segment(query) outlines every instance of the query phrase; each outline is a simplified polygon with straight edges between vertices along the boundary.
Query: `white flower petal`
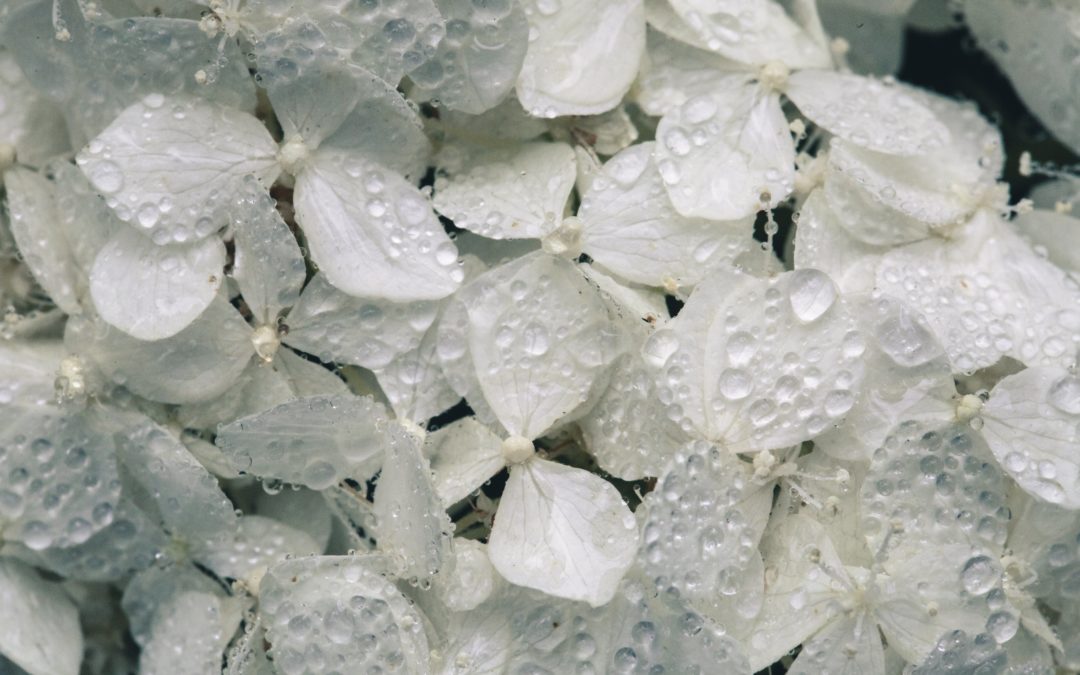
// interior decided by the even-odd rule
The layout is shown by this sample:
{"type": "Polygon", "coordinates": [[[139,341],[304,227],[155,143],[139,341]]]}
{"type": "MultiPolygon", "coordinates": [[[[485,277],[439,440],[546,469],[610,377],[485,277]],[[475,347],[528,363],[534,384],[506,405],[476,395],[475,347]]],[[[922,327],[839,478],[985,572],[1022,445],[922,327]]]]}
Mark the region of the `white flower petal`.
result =
{"type": "MultiPolygon", "coordinates": [[[[774,514],[794,510],[803,510],[806,495],[825,507],[819,522],[844,565],[870,569],[874,563],[874,558],[863,535],[860,507],[860,493],[869,465],[866,461],[840,461],[826,453],[816,451],[817,443],[815,438],[815,451],[793,459],[799,471],[798,481],[802,492],[782,489],[773,508],[774,514]]],[[[780,478],[776,483],[785,486],[784,478],[780,478]]]]}
{"type": "Polygon", "coordinates": [[[852,310],[868,343],[864,364],[866,372],[862,394],[842,423],[814,439],[815,447],[838,459],[867,460],[898,422],[914,419],[948,420],[954,413],[956,388],[945,351],[924,319],[898,300],[884,297],[863,297],[853,302],[852,310]]]}
{"type": "Polygon", "coordinates": [[[444,150],[435,184],[434,206],[439,212],[453,221],[456,226],[490,238],[540,238],[552,232],[559,226],[576,178],[576,163],[573,149],[565,143],[534,142],[497,150],[471,150],[455,147],[444,150]]]}
{"type": "MultiPolygon", "coordinates": [[[[1029,197],[1034,203],[1036,209],[1054,209],[1059,202],[1063,203],[1074,212],[1080,213],[1080,176],[1061,176],[1038,184],[1029,192],[1029,197]]],[[[996,167],[999,171],[1001,167],[996,167]]]]}
{"type": "Polygon", "coordinates": [[[649,27],[662,33],[673,41],[694,47],[700,50],[710,50],[709,44],[679,16],[668,0],[645,0],[645,6],[646,16],[649,27]]]}
{"type": "Polygon", "coordinates": [[[513,2],[477,5],[469,0],[437,0],[436,5],[447,22],[449,35],[440,44],[434,57],[410,74],[410,80],[416,85],[418,92],[448,108],[472,114],[479,114],[494,107],[513,89],[528,46],[529,25],[519,3],[513,2]]]}
{"type": "Polygon", "coordinates": [[[868,293],[874,291],[876,280],[876,269],[887,249],[866,244],[852,236],[841,223],[841,217],[831,205],[826,196],[827,190],[815,190],[802,205],[796,234],[794,260],[796,269],[818,269],[827,273],[844,293],[868,293]]]}
{"type": "Polygon", "coordinates": [[[386,426],[389,422],[384,407],[366,396],[339,395],[304,397],[218,428],[217,443],[237,468],[253,475],[282,480],[322,491],[346,478],[365,479],[374,474],[382,460],[381,452],[388,441],[386,426]]]}
{"type": "Polygon", "coordinates": [[[941,636],[952,630],[960,629],[971,634],[987,631],[987,623],[992,614],[987,605],[985,586],[1000,590],[1001,576],[997,562],[973,553],[969,544],[946,543],[906,549],[903,557],[895,556],[883,565],[882,582],[875,589],[871,601],[874,605],[874,616],[889,646],[910,663],[919,663],[931,653],[941,636]],[[988,572],[979,579],[981,593],[967,592],[966,586],[975,589],[964,572],[970,561],[977,559],[977,565],[986,565],[988,572]],[[936,608],[935,612],[928,612],[928,607],[936,608]]]}
{"type": "Polygon", "coordinates": [[[868,77],[825,70],[802,70],[791,75],[784,92],[798,107],[800,111],[818,125],[856,145],[880,152],[896,155],[921,155],[941,148],[949,142],[949,131],[931,112],[903,89],[868,77]]]}
{"type": "Polygon", "coordinates": [[[0,653],[30,675],[78,675],[83,655],[83,637],[80,625],[78,609],[59,584],[48,582],[41,578],[34,569],[12,558],[2,558],[0,562],[0,603],[4,608],[0,640],[0,653]]]}
{"type": "Polygon", "coordinates": [[[16,167],[5,173],[3,177],[10,217],[10,229],[23,259],[37,281],[61,310],[69,314],[82,312],[79,302],[80,285],[73,259],[55,204],[55,186],[43,176],[21,167],[16,167]]]}
{"type": "Polygon", "coordinates": [[[105,202],[99,198],[95,190],[81,171],[74,164],[53,162],[49,166],[55,181],[56,211],[59,222],[76,267],[75,272],[79,289],[84,299],[87,291],[89,273],[100,249],[105,245],[116,231],[130,227],[118,219],[105,202]]]}
{"type": "Polygon", "coordinates": [[[572,603],[533,593],[516,600],[507,600],[514,655],[506,671],[516,672],[529,667],[539,667],[554,673],[569,673],[582,663],[598,669],[614,665],[641,668],[642,672],[671,673],[713,672],[734,675],[748,675],[752,672],[736,641],[729,637],[727,627],[721,627],[688,610],[677,597],[651,587],[651,583],[637,575],[628,575],[612,600],[602,607],[591,608],[581,603],[572,603]]]}
{"type": "Polygon", "coordinates": [[[461,139],[489,139],[496,142],[509,141],[523,142],[535,139],[549,130],[547,120],[533,117],[524,109],[516,97],[509,97],[490,110],[478,115],[472,115],[450,110],[440,110],[440,124],[450,137],[461,139]]]}
{"type": "Polygon", "coordinates": [[[302,252],[292,233],[276,208],[276,203],[255,180],[249,180],[234,203],[233,222],[235,253],[233,273],[242,294],[256,321],[264,325],[273,325],[281,310],[292,306],[297,302],[306,277],[306,268],[302,252]]]}
{"type": "Polygon", "coordinates": [[[344,382],[328,369],[319,364],[307,360],[287,349],[278,349],[271,364],[261,360],[253,360],[230,388],[215,398],[181,406],[176,412],[177,420],[187,428],[213,430],[220,424],[231,422],[241,417],[255,414],[284,403],[306,396],[343,394],[349,390],[344,382]]]}
{"type": "Polygon", "coordinates": [[[377,482],[374,500],[375,536],[380,551],[389,555],[397,567],[398,576],[408,579],[428,579],[440,571],[450,558],[451,536],[451,524],[433,484],[432,469],[421,452],[419,440],[399,426],[393,425],[388,428],[384,462],[377,482]]]}
{"type": "Polygon", "coordinates": [[[667,413],[666,406],[658,399],[658,390],[652,378],[652,371],[643,361],[639,353],[635,350],[619,358],[613,367],[609,384],[594,407],[578,421],[587,448],[604,471],[626,480],[639,480],[648,476],[658,476],[675,451],[690,438],[667,413]]]}
{"type": "Polygon", "coordinates": [[[559,140],[575,140],[575,154],[591,150],[593,154],[612,155],[628,147],[638,139],[639,133],[635,123],[630,116],[624,103],[602,114],[587,116],[574,116],[557,122],[552,134],[559,140]]]}
{"type": "Polygon", "coordinates": [[[1055,264],[1069,272],[1080,273],[1080,218],[1047,210],[1034,210],[1029,212],[1019,214],[1013,222],[1018,231],[1028,239],[1041,252],[1045,250],[1047,258],[1055,264]]]}
{"type": "Polygon", "coordinates": [[[1009,514],[1006,504],[1006,481],[994,464],[990,451],[978,433],[966,425],[958,423],[913,420],[900,423],[873,453],[871,465],[861,487],[862,530],[871,552],[900,565],[905,557],[919,551],[936,549],[949,543],[1001,551],[1006,536],[1009,514]],[[895,529],[896,522],[903,522],[902,532],[895,529]]]}
{"type": "Polygon", "coordinates": [[[398,355],[384,366],[375,370],[376,379],[391,405],[397,418],[421,423],[446,410],[458,402],[461,397],[451,386],[442,369],[437,353],[439,334],[436,321],[423,335],[418,347],[398,355]]]}
{"type": "Polygon", "coordinates": [[[780,61],[792,68],[829,67],[830,56],[825,46],[814,39],[810,33],[788,16],[781,5],[773,0],[671,0],[673,9],[710,49],[732,59],[751,65],[763,65],[771,61],[780,61]]]}
{"type": "Polygon", "coordinates": [[[316,148],[339,128],[352,111],[360,96],[356,77],[342,69],[322,68],[292,79],[272,79],[267,89],[267,94],[282,128],[284,140],[299,139],[309,148],[316,148]]]}
{"type": "MultiPolygon", "coordinates": [[[[438,337],[436,341],[436,356],[448,384],[457,394],[465,399],[474,412],[476,419],[501,436],[509,435],[499,421],[491,405],[486,400],[470,348],[471,323],[468,308],[464,303],[456,302],[457,293],[447,303],[438,325],[438,337]]],[[[476,238],[481,241],[490,242],[495,240],[476,238]]]]}
{"type": "Polygon", "coordinates": [[[231,387],[254,355],[250,328],[237,311],[219,295],[200,316],[184,329],[171,337],[152,342],[138,340],[94,317],[67,323],[65,342],[74,353],[88,356],[113,381],[148,399],[175,404],[192,403],[212,399],[231,387]]]}
{"type": "Polygon", "coordinates": [[[157,244],[180,243],[209,236],[226,224],[226,208],[245,176],[253,175],[268,187],[278,175],[277,145],[257,118],[231,108],[191,98],[167,98],[160,94],[151,94],[127,108],[77,156],[77,163],[97,190],[104,195],[119,218],[150,236],[157,244]]]}
{"type": "Polygon", "coordinates": [[[584,601],[595,607],[605,604],[613,597],[622,578],[633,562],[639,539],[636,520],[614,487],[606,480],[582,470],[539,459],[533,459],[512,468],[489,539],[489,555],[493,566],[511,583],[537,589],[558,597],[584,601]]]}
{"type": "Polygon", "coordinates": [[[841,619],[828,610],[829,606],[843,599],[849,592],[852,581],[820,524],[813,518],[804,514],[795,514],[784,517],[766,532],[760,548],[766,565],[770,570],[770,579],[761,613],[751,627],[747,653],[752,671],[757,672],[775,661],[827,625],[841,619]],[[823,573],[821,569],[830,569],[832,574],[823,573]]]}
{"type": "Polygon", "coordinates": [[[505,585],[488,558],[486,545],[472,539],[458,538],[454,540],[454,558],[452,567],[433,579],[433,591],[447,608],[457,612],[471,610],[483,603],[505,585]]]}
{"type": "Polygon", "coordinates": [[[448,342],[439,348],[447,354],[463,347],[472,365],[484,400],[510,434],[536,439],[562,418],[569,416],[588,400],[594,384],[603,377],[618,352],[618,338],[602,299],[570,262],[539,251],[495,269],[477,278],[455,296],[449,307],[463,307],[468,317],[462,341],[444,332],[448,342]]]}
{"type": "Polygon", "coordinates": [[[697,287],[675,320],[655,333],[643,348],[645,360],[655,367],[657,385],[673,395],[668,411],[706,440],[723,443],[733,452],[748,452],[787,447],[815,437],[840,420],[853,408],[862,383],[865,341],[845,301],[826,274],[816,270],[796,270],[765,280],[732,271],[719,271],[697,287]]]}
{"type": "Polygon", "coordinates": [[[398,659],[403,673],[430,673],[429,647],[424,628],[425,619],[391,582],[367,567],[363,556],[324,556],[294,559],[280,563],[269,570],[261,585],[259,608],[266,630],[275,669],[291,672],[306,672],[312,650],[317,650],[327,667],[337,670],[380,668],[392,654],[398,659]],[[308,630],[295,630],[294,626],[307,626],[308,630]]]}
{"type": "Polygon", "coordinates": [[[41,552],[42,567],[69,578],[92,582],[118,582],[129,579],[132,574],[149,567],[162,556],[171,540],[169,536],[139,508],[129,500],[121,499],[114,510],[110,524],[81,544],[64,548],[50,548],[41,552]]]}
{"type": "Polygon", "coordinates": [[[990,400],[983,406],[980,415],[984,422],[982,434],[1000,465],[1024,490],[1038,499],[1070,509],[1080,508],[1080,378],[1060,367],[1045,366],[1030,368],[1005,378],[993,388],[990,400]]]}
{"type": "Polygon", "coordinates": [[[430,144],[424,130],[423,122],[414,108],[390,83],[361,70],[356,76],[359,81],[358,98],[349,115],[341,122],[336,131],[323,142],[320,147],[358,156],[401,174],[414,183],[420,179],[427,167],[430,153],[430,144]]]}
{"type": "Polygon", "coordinates": [[[283,342],[296,349],[313,354],[323,361],[358,365],[375,369],[384,367],[397,357],[418,347],[425,333],[437,318],[438,304],[431,301],[397,303],[379,299],[353,297],[338,290],[329,284],[321,272],[308,283],[299,300],[287,317],[288,332],[283,338],[283,342]]]}
{"type": "MultiPolygon", "coordinates": [[[[696,96],[736,90],[750,82],[754,75],[751,69],[745,65],[725,58],[718,54],[693,47],[683,41],[673,39],[652,30],[648,35],[647,59],[643,64],[635,93],[636,101],[646,113],[653,115],[664,115],[696,96]]],[[[658,0],[656,4],[668,5],[667,0],[658,0]]],[[[647,0],[646,7],[650,7],[653,3],[647,0]]]]}
{"type": "Polygon", "coordinates": [[[643,571],[651,578],[663,577],[694,610],[724,626],[734,627],[753,619],[761,609],[765,587],[764,570],[758,548],[772,505],[773,481],[752,481],[752,468],[721,449],[701,441],[686,446],[669,464],[657,483],[657,488],[642,501],[646,516],[643,526],[646,542],[639,555],[643,571]]]}
{"type": "Polygon", "coordinates": [[[210,37],[200,29],[198,20],[130,15],[115,19],[100,11],[92,17],[73,1],[55,5],[51,4],[25,3],[5,19],[5,43],[35,88],[61,105],[73,146],[80,147],[107,127],[125,107],[154,92],[193,96],[236,109],[253,111],[256,103],[255,87],[237,41],[210,37]],[[56,18],[60,18],[72,39],[58,41],[56,18]],[[195,77],[200,69],[208,76],[201,84],[195,77]]]}
{"type": "Polygon", "coordinates": [[[140,233],[128,228],[116,231],[100,252],[90,273],[90,293],[99,316],[107,322],[135,338],[150,341],[172,337],[191,324],[215,299],[224,277],[223,267],[226,261],[225,245],[218,237],[211,237],[189,244],[157,245],[140,233]]]}
{"type": "Polygon", "coordinates": [[[22,416],[34,416],[51,413],[54,409],[55,399],[55,380],[60,363],[67,353],[62,343],[57,340],[36,340],[31,342],[19,340],[0,340],[0,389],[4,394],[0,407],[0,428],[9,428],[22,416]]]}
{"type": "Polygon", "coordinates": [[[70,145],[64,120],[60,108],[39,93],[27,80],[11,52],[6,49],[0,49],[0,85],[4,89],[0,99],[0,143],[12,146],[20,163],[29,166],[40,166],[48,159],[69,149],[70,145]]]}
{"type": "Polygon", "coordinates": [[[0,491],[0,516],[5,522],[3,540],[22,543],[29,550],[38,551],[52,547],[69,547],[82,543],[111,523],[121,492],[115,455],[115,443],[110,429],[103,428],[98,417],[91,414],[62,415],[59,410],[19,408],[5,410],[0,440],[6,451],[0,459],[0,471],[7,477],[0,491]]]}
{"type": "Polygon", "coordinates": [[[158,513],[166,531],[189,542],[219,543],[234,536],[238,525],[234,506],[221,489],[215,477],[206,470],[174,436],[148,418],[133,414],[128,421],[117,425],[117,457],[126,470],[125,476],[137,483],[148,498],[140,503],[148,513],[158,513]]]}
{"type": "MultiPolygon", "coordinates": [[[[848,144],[839,139],[833,139],[831,161],[822,194],[834,215],[833,221],[856,243],[872,246],[894,246],[918,241],[935,235],[935,229],[945,230],[965,218],[967,206],[947,196],[913,190],[888,176],[875,176],[872,171],[860,171],[861,167],[855,162],[845,164],[845,159],[855,154],[846,152],[848,144]],[[899,191],[904,194],[903,211],[894,208],[886,202],[899,191]],[[918,215],[909,215],[914,210],[918,215]]],[[[879,155],[876,159],[887,160],[894,167],[899,160],[890,156],[879,155]]],[[[911,164],[922,167],[929,163],[923,156],[911,164]]]]}
{"type": "Polygon", "coordinates": [[[1076,6],[1066,2],[1028,5],[1010,0],[988,0],[984,2],[968,0],[964,5],[964,19],[978,42],[996,61],[1005,73],[1028,108],[1057,136],[1075,151],[1080,151],[1080,115],[1075,104],[1075,64],[1071,58],[1080,47],[1080,31],[1077,27],[1080,13],[1076,6]]]}
{"type": "Polygon", "coordinates": [[[502,440],[472,417],[462,419],[432,433],[426,439],[424,448],[431,461],[431,468],[434,474],[434,486],[444,506],[448,508],[469,495],[506,466],[501,451],[502,440]]]}
{"type": "Polygon", "coordinates": [[[369,71],[394,86],[407,74],[434,56],[437,46],[445,34],[444,22],[432,0],[405,0],[388,4],[345,4],[317,1],[300,6],[265,2],[243,4],[239,9],[241,21],[252,28],[260,40],[255,40],[258,70],[263,76],[288,78],[298,74],[305,75],[326,65],[338,67],[345,63],[360,79],[369,71]]]}
{"type": "Polygon", "coordinates": [[[710,270],[732,262],[739,255],[759,248],[752,238],[753,218],[732,222],[721,222],[681,216],[671,203],[652,157],[655,144],[649,141],[626,149],[608,161],[583,197],[578,213],[582,226],[582,248],[594,261],[628,281],[662,288],[674,282],[681,287],[690,287],[698,283],[710,270]]]}
{"type": "Polygon", "coordinates": [[[911,242],[938,233],[947,234],[988,199],[995,199],[995,184],[1004,161],[1001,136],[997,129],[983,118],[971,104],[964,104],[906,86],[903,90],[934,114],[948,129],[950,143],[923,156],[900,157],[878,153],[839,139],[831,140],[825,189],[830,202],[841,217],[839,222],[859,240],[872,244],[895,244],[911,242]]]}
{"type": "Polygon", "coordinates": [[[996,214],[983,209],[950,240],[935,238],[895,249],[884,256],[877,268],[877,287],[885,293],[902,298],[923,314],[948,352],[954,371],[969,372],[995,364],[1004,355],[1028,365],[1071,365],[1076,357],[1075,337],[1080,329],[1080,287],[1063,271],[1039,255],[996,214]]]}
{"type": "Polygon", "coordinates": [[[650,366],[644,362],[640,347],[656,327],[664,324],[667,312],[662,294],[624,286],[590,266],[583,265],[582,269],[590,281],[599,287],[629,345],[628,351],[616,360],[611,372],[610,381],[590,410],[577,421],[588,450],[603,470],[625,480],[638,480],[647,476],[660,476],[675,453],[691,438],[668,414],[653,380],[650,366]]]}
{"type": "Polygon", "coordinates": [[[365,159],[321,151],[296,180],[295,208],[313,259],[331,284],[348,294],[397,301],[432,300],[444,297],[456,289],[464,274],[457,267],[457,251],[422,194],[397,174],[365,159]]]}
{"type": "Polygon", "coordinates": [[[154,628],[155,617],[161,608],[166,607],[183,594],[192,592],[209,594],[221,597],[221,589],[214,580],[200,571],[193,565],[173,565],[169,566],[152,566],[140,571],[129,580],[123,592],[122,605],[124,611],[131,623],[129,630],[136,643],[143,646],[151,639],[154,628]]]}
{"type": "MultiPolygon", "coordinates": [[[[931,653],[920,663],[911,670],[911,675],[934,675],[951,670],[959,670],[963,672],[1006,672],[1006,663],[1011,664],[1016,663],[1003,647],[991,641],[985,633],[970,635],[961,630],[954,630],[940,637],[931,653]]],[[[1009,640],[1009,645],[1023,640],[1009,640]]]]}
{"type": "Polygon", "coordinates": [[[595,2],[546,3],[541,0],[529,0],[523,3],[531,31],[528,49],[517,83],[517,94],[523,106],[538,118],[572,114],[598,114],[614,108],[633,84],[645,47],[645,18],[642,0],[599,0],[595,2]]]}
{"type": "Polygon", "coordinates": [[[224,652],[240,623],[242,616],[236,598],[224,598],[211,593],[189,591],[180,593],[163,603],[156,611],[149,639],[142,646],[139,662],[139,672],[148,675],[167,673],[178,675],[198,675],[220,668],[224,652]]]}
{"type": "Polygon", "coordinates": [[[692,98],[663,117],[657,129],[656,160],[663,180],[673,204],[681,215],[718,220],[734,220],[754,214],[766,203],[774,207],[792,191],[794,179],[794,144],[777,95],[760,91],[755,84],[727,92],[721,99],[712,94],[692,98]]]}
{"type": "Polygon", "coordinates": [[[298,557],[322,554],[322,547],[306,532],[273,519],[259,515],[244,515],[238,519],[237,532],[230,540],[203,547],[193,553],[199,562],[220,577],[244,580],[259,574],[267,567],[291,557],[298,557]]]}
{"type": "Polygon", "coordinates": [[[493,600],[467,612],[442,612],[442,616],[432,611],[427,612],[439,630],[439,634],[443,641],[443,668],[440,672],[448,675],[455,669],[474,675],[502,675],[507,672],[514,648],[511,624],[511,611],[500,595],[497,600],[493,600]]]}
{"type": "Polygon", "coordinates": [[[832,623],[804,643],[798,656],[787,671],[793,675],[815,675],[820,672],[832,675],[885,675],[886,671],[883,647],[879,632],[872,619],[863,612],[832,623]]]}
{"type": "Polygon", "coordinates": [[[319,550],[323,550],[329,542],[334,530],[334,517],[322,493],[307,489],[289,489],[270,496],[265,490],[258,493],[255,499],[255,510],[258,515],[270,518],[295,530],[304,532],[315,541],[319,550]]]}

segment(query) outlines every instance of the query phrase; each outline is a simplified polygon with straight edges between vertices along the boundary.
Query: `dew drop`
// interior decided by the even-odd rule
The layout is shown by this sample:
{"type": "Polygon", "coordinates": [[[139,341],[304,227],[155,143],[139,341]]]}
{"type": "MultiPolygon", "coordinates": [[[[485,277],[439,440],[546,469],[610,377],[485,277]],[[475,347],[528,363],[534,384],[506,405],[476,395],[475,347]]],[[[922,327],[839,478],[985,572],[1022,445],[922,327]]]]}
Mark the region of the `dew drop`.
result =
{"type": "Polygon", "coordinates": [[[103,161],[92,165],[88,173],[91,181],[97,190],[104,194],[113,194],[119,191],[123,187],[124,181],[122,171],[118,165],[111,161],[103,161]]]}
{"type": "Polygon", "coordinates": [[[734,368],[729,368],[722,371],[719,380],[719,389],[721,394],[726,398],[733,401],[740,400],[748,396],[753,388],[753,381],[750,375],[745,371],[734,368]]]}
{"type": "Polygon", "coordinates": [[[970,594],[980,596],[987,593],[997,585],[1001,577],[1001,572],[996,563],[987,556],[975,556],[966,562],[961,573],[961,580],[965,590],[970,594]]]}
{"type": "Polygon", "coordinates": [[[738,366],[743,366],[749,363],[757,353],[758,349],[757,342],[753,335],[744,331],[740,331],[731,335],[728,339],[726,347],[729,362],[733,365],[738,366]]]}
{"type": "Polygon", "coordinates": [[[1050,388],[1048,395],[1051,405],[1063,412],[1074,415],[1080,414],[1080,378],[1072,375],[1068,375],[1054,383],[1050,388]]]}
{"type": "Polygon", "coordinates": [[[832,307],[836,299],[836,287],[828,276],[817,270],[805,269],[792,272],[789,294],[789,301],[793,312],[800,321],[807,323],[811,322],[819,318],[832,307]]]}
{"type": "Polygon", "coordinates": [[[642,347],[642,355],[644,360],[651,365],[658,368],[664,366],[673,353],[677,350],[679,345],[678,340],[672,331],[663,329],[652,334],[642,347]]]}
{"type": "Polygon", "coordinates": [[[550,347],[550,340],[548,331],[543,325],[536,323],[530,323],[525,328],[523,332],[523,346],[525,351],[529,354],[535,356],[540,356],[546,353],[550,347]]]}

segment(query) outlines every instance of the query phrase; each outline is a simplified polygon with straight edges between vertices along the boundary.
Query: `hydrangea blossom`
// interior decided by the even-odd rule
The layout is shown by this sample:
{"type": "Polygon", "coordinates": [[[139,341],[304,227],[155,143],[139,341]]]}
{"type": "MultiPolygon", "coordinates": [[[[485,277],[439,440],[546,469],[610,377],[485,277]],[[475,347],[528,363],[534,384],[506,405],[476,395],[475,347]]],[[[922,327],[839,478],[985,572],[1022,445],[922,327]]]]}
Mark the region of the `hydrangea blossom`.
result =
{"type": "Polygon", "coordinates": [[[0,8],[0,673],[66,675],[132,672],[248,675],[350,673],[1023,673],[1080,672],[1080,194],[1077,86],[1080,10],[1065,0],[970,0],[949,5],[908,0],[207,0],[12,0],[0,8]],[[904,31],[962,26],[1000,69],[1048,140],[1033,144],[991,109],[897,80],[904,31]]]}

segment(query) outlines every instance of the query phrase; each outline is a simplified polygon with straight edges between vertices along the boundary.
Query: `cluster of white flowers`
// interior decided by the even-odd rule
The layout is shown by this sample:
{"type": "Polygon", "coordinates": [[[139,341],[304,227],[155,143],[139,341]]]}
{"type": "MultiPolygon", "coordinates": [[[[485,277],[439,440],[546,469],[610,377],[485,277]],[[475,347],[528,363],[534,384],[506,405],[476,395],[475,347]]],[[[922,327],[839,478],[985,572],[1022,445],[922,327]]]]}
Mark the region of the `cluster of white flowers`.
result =
{"type": "Polygon", "coordinates": [[[1080,6],[1072,0],[969,0],[962,4],[885,0],[0,0],[0,584],[0,672],[35,675],[491,674],[682,673],[748,675],[759,670],[826,675],[1048,674],[1080,671],[1080,224],[1080,178],[1024,155],[1020,171],[1050,178],[1027,199],[1010,204],[1001,133],[972,106],[896,81],[903,26],[947,27],[961,20],[1008,76],[1030,111],[1065,145],[1080,153],[1080,6]]]}

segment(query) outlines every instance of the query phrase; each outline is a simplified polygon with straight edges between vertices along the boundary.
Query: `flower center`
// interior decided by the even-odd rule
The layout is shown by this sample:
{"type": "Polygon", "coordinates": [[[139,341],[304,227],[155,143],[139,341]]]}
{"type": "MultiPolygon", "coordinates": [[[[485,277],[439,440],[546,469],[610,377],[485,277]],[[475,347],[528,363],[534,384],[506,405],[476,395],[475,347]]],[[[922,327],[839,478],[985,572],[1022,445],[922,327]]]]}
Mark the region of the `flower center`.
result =
{"type": "Polygon", "coordinates": [[[956,417],[959,422],[963,423],[968,422],[977,417],[983,406],[983,402],[980,397],[972,394],[963,395],[957,405],[956,412],[956,417]]]}
{"type": "Polygon", "coordinates": [[[781,91],[786,87],[790,74],[790,70],[786,64],[778,61],[774,61],[768,63],[762,67],[759,73],[758,79],[762,86],[770,90],[781,91]]]}
{"type": "Polygon", "coordinates": [[[267,325],[261,325],[254,330],[251,337],[252,344],[257,355],[266,363],[270,363],[273,359],[280,345],[277,331],[274,327],[267,325]]]}
{"type": "Polygon", "coordinates": [[[82,359],[76,355],[70,355],[61,360],[57,377],[54,384],[58,400],[69,400],[81,397],[86,393],[85,365],[82,359]]]}
{"type": "Polygon", "coordinates": [[[577,258],[581,253],[581,240],[582,226],[580,220],[574,216],[569,216],[563,220],[559,227],[542,239],[542,248],[550,254],[571,258],[577,258]]]}
{"type": "Polygon", "coordinates": [[[283,170],[290,175],[295,176],[305,167],[310,157],[310,152],[300,136],[295,136],[283,144],[278,153],[278,160],[283,170]]]}
{"type": "Polygon", "coordinates": [[[502,442],[501,449],[501,453],[505,461],[509,464],[520,464],[530,459],[534,454],[535,449],[531,440],[524,437],[515,435],[507,438],[502,442]]]}

